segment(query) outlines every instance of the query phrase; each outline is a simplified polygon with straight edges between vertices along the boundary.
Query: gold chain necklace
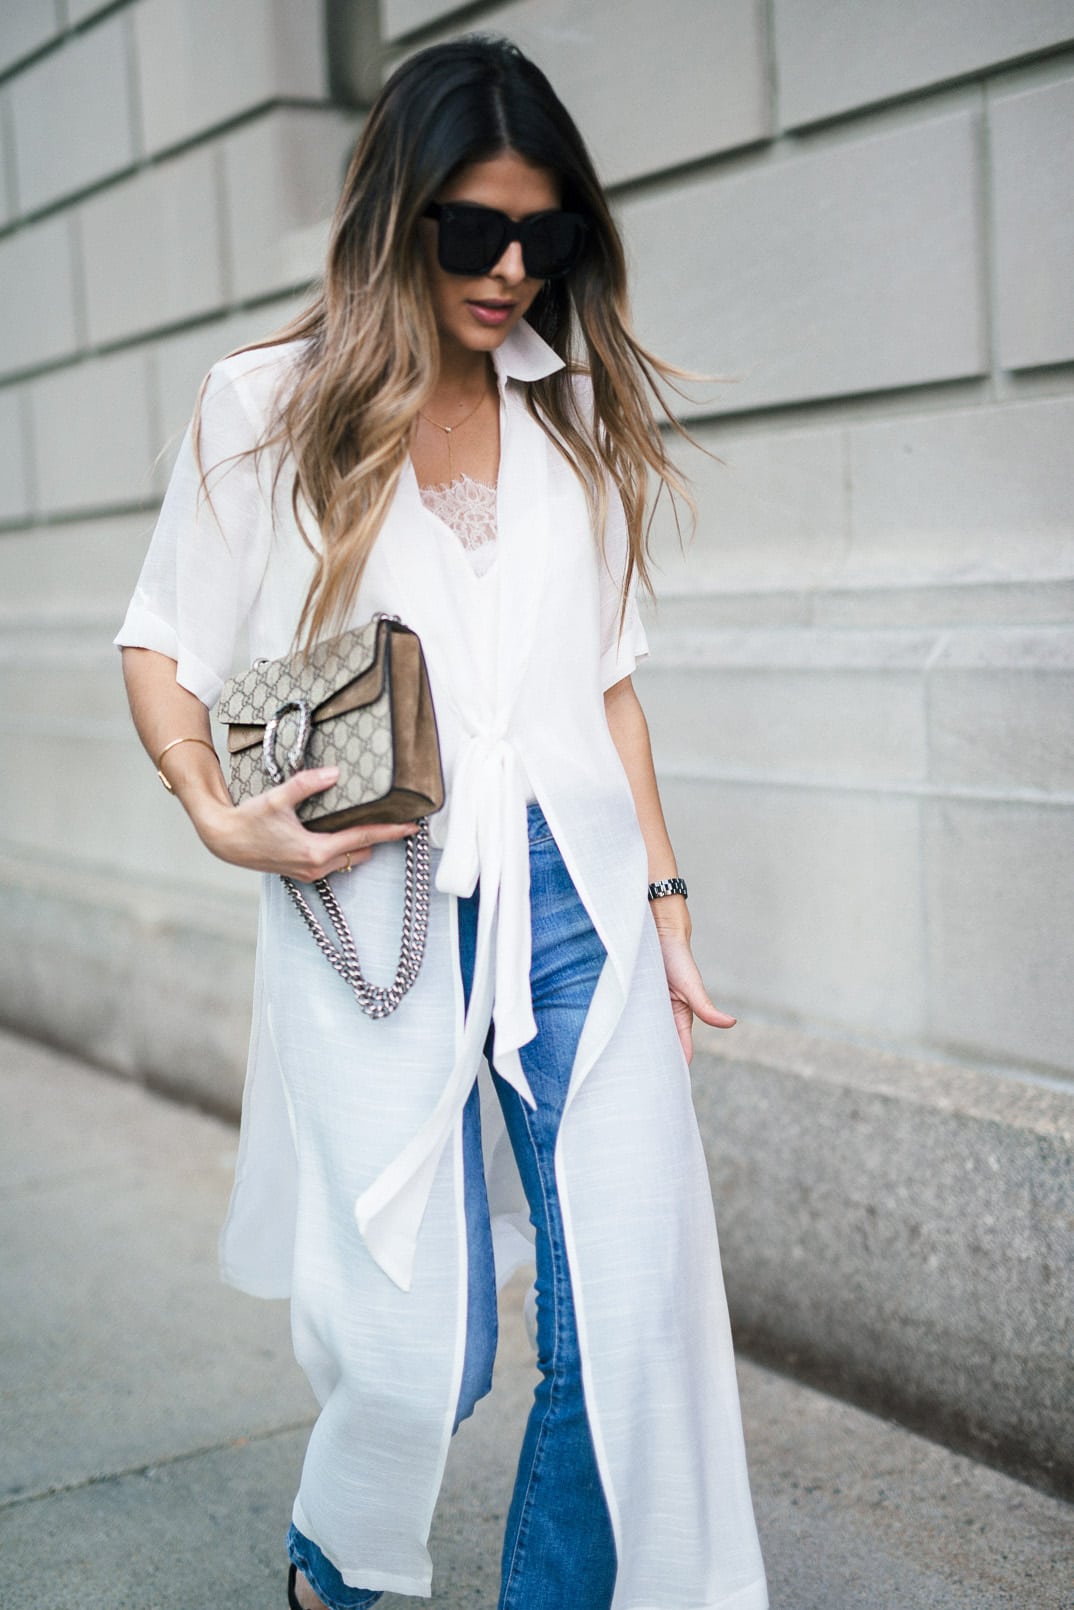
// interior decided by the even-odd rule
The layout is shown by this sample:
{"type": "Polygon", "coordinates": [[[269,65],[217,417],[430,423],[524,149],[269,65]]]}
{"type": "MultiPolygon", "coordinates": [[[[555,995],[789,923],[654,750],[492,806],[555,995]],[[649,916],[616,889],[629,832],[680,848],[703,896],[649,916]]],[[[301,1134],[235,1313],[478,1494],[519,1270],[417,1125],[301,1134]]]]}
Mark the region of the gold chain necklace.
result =
{"type": "Polygon", "coordinates": [[[474,408],[461,420],[454,425],[448,426],[434,420],[419,409],[419,416],[446,434],[449,466],[449,482],[454,480],[451,440],[452,434],[468,422],[476,413],[485,401],[488,395],[487,391],[483,391],[474,408]]]}

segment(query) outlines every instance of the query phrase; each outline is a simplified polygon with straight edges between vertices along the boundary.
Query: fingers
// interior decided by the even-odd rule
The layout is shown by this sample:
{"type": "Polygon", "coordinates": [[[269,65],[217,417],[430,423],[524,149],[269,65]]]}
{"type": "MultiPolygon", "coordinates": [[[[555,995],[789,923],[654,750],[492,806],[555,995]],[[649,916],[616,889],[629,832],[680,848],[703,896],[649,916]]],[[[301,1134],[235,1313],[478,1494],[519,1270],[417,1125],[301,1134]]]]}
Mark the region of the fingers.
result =
{"type": "Polygon", "coordinates": [[[344,844],[346,836],[353,834],[361,835],[358,847],[386,842],[392,842],[413,836],[417,832],[419,824],[414,821],[404,823],[392,823],[370,824],[328,835],[332,839],[344,844]]]}
{"type": "Polygon", "coordinates": [[[333,873],[349,871],[368,860],[375,845],[405,839],[418,831],[418,822],[365,824],[322,834],[305,826],[296,814],[297,808],[338,780],[338,767],[307,769],[235,807],[229,853],[224,857],[256,870],[278,873],[302,882],[314,882],[333,873]]]}
{"type": "Polygon", "coordinates": [[[309,834],[323,846],[325,854],[330,858],[345,856],[348,851],[367,859],[372,848],[377,845],[411,838],[419,830],[418,822],[396,823],[365,824],[328,833],[309,834]]]}
{"type": "Polygon", "coordinates": [[[372,851],[368,848],[350,852],[337,852],[331,856],[306,856],[291,869],[277,868],[298,882],[313,883],[331,875],[350,872],[370,858],[372,851]]]}
{"type": "Polygon", "coordinates": [[[727,1028],[735,1025],[737,1019],[717,1009],[707,995],[703,995],[700,1002],[692,1002],[691,1006],[694,1013],[704,1022],[711,1026],[727,1028]]]}
{"type": "Polygon", "coordinates": [[[703,988],[683,996],[691,1012],[707,1024],[716,1027],[729,1027],[734,1025],[737,1019],[717,1009],[703,988]]]}
{"type": "Polygon", "coordinates": [[[670,985],[689,1013],[698,1017],[705,1023],[715,1027],[728,1028],[735,1025],[737,1019],[717,1009],[706,991],[701,974],[687,948],[686,956],[680,955],[668,968],[670,985]]]}
{"type": "MultiPolygon", "coordinates": [[[[293,777],[265,792],[263,798],[286,810],[294,810],[297,805],[330,787],[339,777],[339,767],[315,768],[295,773],[293,777]]],[[[342,855],[348,850],[354,851],[375,843],[392,841],[412,835],[418,828],[417,822],[366,824],[321,835],[327,845],[342,855]]]]}
{"type": "Polygon", "coordinates": [[[281,805],[293,809],[306,799],[326,789],[339,779],[339,767],[313,768],[297,772],[283,783],[265,793],[272,793],[281,805]]]}
{"type": "Polygon", "coordinates": [[[692,1064],[693,1050],[693,1044],[692,1027],[689,1021],[680,1021],[677,1026],[680,1042],[687,1065],[692,1064]]]}
{"type": "Polygon", "coordinates": [[[408,838],[418,830],[418,823],[373,824],[326,833],[314,833],[296,823],[299,840],[297,848],[305,870],[299,875],[306,881],[314,881],[331,873],[348,872],[370,859],[375,846],[408,838]]]}
{"type": "Polygon", "coordinates": [[[674,998],[684,1009],[688,1017],[695,1015],[710,1026],[725,1028],[733,1026],[737,1020],[717,1008],[708,995],[700,974],[691,957],[687,965],[672,966],[668,968],[668,981],[674,998]]]}
{"type": "Polygon", "coordinates": [[[718,1010],[703,991],[689,999],[682,993],[673,997],[673,1009],[677,1032],[687,1065],[691,1064],[694,1052],[693,1039],[693,1019],[695,1015],[713,1027],[730,1028],[738,1021],[733,1017],[718,1010]]]}
{"type": "Polygon", "coordinates": [[[692,1030],[693,1012],[681,997],[677,999],[673,997],[673,1013],[678,1035],[685,1059],[688,1065],[692,1062],[693,1044],[692,1030]]]}
{"type": "Polygon", "coordinates": [[[695,978],[672,985],[672,1002],[677,1031],[687,1065],[693,1061],[693,1020],[695,1015],[702,1021],[714,1027],[727,1028],[734,1026],[737,1019],[717,1009],[707,994],[698,974],[695,978]]]}

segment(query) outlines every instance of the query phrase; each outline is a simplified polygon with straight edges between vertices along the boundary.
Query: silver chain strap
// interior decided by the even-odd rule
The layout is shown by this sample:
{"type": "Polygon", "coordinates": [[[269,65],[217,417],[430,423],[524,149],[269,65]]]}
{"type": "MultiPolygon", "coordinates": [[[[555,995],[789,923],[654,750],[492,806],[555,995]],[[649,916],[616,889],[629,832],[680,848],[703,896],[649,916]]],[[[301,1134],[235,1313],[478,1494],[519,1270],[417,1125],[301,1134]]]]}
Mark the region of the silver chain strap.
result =
{"type": "Polygon", "coordinates": [[[372,985],[362,974],[358,953],[349,925],[327,877],[313,883],[335,932],[338,948],[327,932],[292,878],[280,875],[282,881],[322,953],[339,976],[350,986],[360,1007],[370,1018],[381,1019],[393,1013],[416,980],[423,960],[427,936],[430,905],[430,850],[427,818],[421,821],[417,832],[406,839],[405,888],[400,960],[391,986],[372,985]]]}

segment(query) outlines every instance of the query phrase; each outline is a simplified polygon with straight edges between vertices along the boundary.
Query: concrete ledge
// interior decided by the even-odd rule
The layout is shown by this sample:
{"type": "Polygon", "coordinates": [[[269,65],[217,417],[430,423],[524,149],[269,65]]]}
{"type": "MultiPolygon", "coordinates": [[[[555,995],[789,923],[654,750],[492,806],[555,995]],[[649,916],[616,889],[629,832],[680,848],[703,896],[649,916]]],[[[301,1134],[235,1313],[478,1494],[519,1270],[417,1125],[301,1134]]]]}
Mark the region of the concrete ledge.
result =
{"type": "Polygon", "coordinates": [[[210,1111],[234,1118],[240,1109],[250,1017],[256,909],[243,900],[111,876],[20,861],[0,854],[0,1024],[210,1111]]]}
{"type": "MultiPolygon", "coordinates": [[[[856,1045],[742,1023],[730,1034],[700,1030],[693,1072],[695,1101],[709,1157],[732,1317],[739,1348],[767,1364],[886,1415],[1059,1495],[1074,1494],[1074,1361],[1069,1315],[1074,1311],[1074,1092],[936,1062],[915,1061],[856,1045]]],[[[237,1117],[246,1055],[255,913],[243,900],[17,862],[0,856],[0,1023],[211,1111],[237,1117]]]]}
{"type": "Polygon", "coordinates": [[[1074,1309],[1074,1092],[774,1029],[740,1024],[729,1034],[703,1030],[693,1068],[695,1100],[710,1162],[736,1341],[749,1354],[1064,1496],[1074,1493],[1074,1355],[1070,1317],[1074,1309]]]}

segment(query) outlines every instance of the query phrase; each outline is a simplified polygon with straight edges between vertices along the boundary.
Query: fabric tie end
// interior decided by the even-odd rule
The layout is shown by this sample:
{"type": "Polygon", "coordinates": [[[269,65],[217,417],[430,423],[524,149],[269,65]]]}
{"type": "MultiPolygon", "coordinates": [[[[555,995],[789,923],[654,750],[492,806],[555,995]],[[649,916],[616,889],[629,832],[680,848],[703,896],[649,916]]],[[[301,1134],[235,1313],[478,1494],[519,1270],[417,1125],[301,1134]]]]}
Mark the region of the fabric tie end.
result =
{"type": "Polygon", "coordinates": [[[412,1286],[416,1248],[416,1241],[378,1225],[376,1216],[371,1217],[360,1210],[360,1203],[355,1204],[355,1217],[359,1231],[372,1259],[388,1278],[402,1291],[409,1292],[412,1286]]]}
{"type": "Polygon", "coordinates": [[[494,1051],[493,1062],[496,1072],[510,1084],[532,1109],[536,1110],[538,1104],[522,1066],[521,1060],[517,1048],[500,1052],[494,1051]]]}

